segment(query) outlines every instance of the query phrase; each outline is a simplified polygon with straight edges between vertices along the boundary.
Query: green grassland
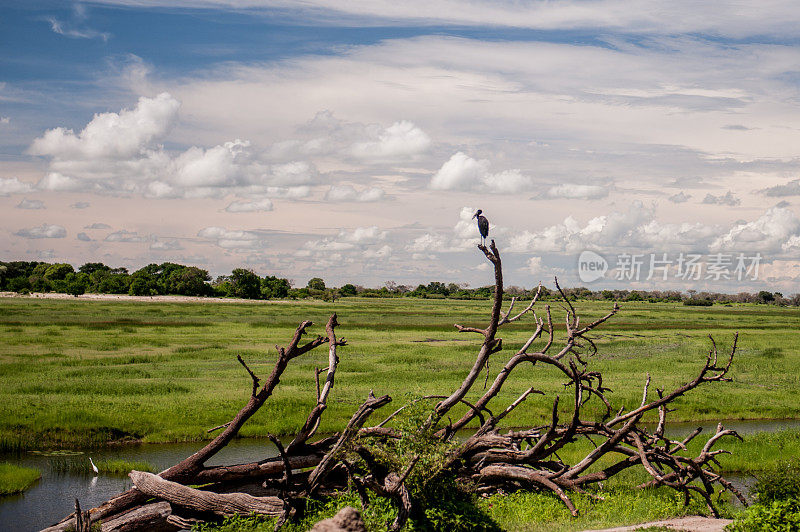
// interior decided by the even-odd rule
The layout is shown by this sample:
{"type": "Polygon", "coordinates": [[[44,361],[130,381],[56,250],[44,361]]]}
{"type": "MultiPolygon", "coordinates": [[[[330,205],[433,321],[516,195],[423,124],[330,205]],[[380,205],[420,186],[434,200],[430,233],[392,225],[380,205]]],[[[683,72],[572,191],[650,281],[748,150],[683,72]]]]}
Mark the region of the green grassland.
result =
{"type": "MultiPolygon", "coordinates": [[[[329,432],[340,428],[369,393],[392,395],[396,404],[410,397],[451,393],[471,366],[480,341],[477,335],[457,332],[452,324],[483,326],[489,313],[490,301],[344,298],[333,303],[318,301],[236,303],[159,303],[3,298],[0,304],[0,450],[91,445],[123,440],[170,441],[209,439],[208,429],[228,421],[248,399],[251,379],[235,359],[240,354],[256,373],[266,378],[276,357],[275,344],[285,345],[300,321],[312,319],[311,334],[324,334],[325,319],[335,310],[339,317],[338,333],[349,341],[341,350],[335,388],[320,430],[329,432]]],[[[589,363],[603,372],[614,406],[638,404],[647,371],[652,375],[651,389],[675,387],[695,376],[705,359],[711,333],[722,349],[730,348],[734,332],[740,332],[739,348],[731,375],[735,382],[707,385],[676,401],[671,420],[765,419],[800,417],[800,374],[796,370],[800,361],[800,309],[761,305],[688,307],[676,303],[623,303],[619,314],[595,331],[599,352],[589,363]]],[[[274,395],[240,432],[243,436],[292,433],[300,426],[315,401],[314,368],[327,365],[327,349],[321,348],[291,362],[274,395]]],[[[518,367],[493,405],[500,410],[531,385],[548,394],[535,395],[505,420],[509,426],[545,423],[554,395],[564,393],[563,377],[542,365],[518,367]]],[[[528,317],[501,329],[505,350],[492,357],[490,380],[534,328],[528,317]]],[[[583,323],[605,314],[612,306],[606,302],[576,302],[583,323]]],[[[551,303],[558,334],[563,334],[563,311],[555,300],[551,303]]],[[[537,305],[541,316],[544,303],[537,305]]]]}
{"type": "Polygon", "coordinates": [[[6,495],[23,492],[41,477],[41,473],[37,470],[33,468],[19,466],[5,462],[0,462],[0,495],[6,495]]]}

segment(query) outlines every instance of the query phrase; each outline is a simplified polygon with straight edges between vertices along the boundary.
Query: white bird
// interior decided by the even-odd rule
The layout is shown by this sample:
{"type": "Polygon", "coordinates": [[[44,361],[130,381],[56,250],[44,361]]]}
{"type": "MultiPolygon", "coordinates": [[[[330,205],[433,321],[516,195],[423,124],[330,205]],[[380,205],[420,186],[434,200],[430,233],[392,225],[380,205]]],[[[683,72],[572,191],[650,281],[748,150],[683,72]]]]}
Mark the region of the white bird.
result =
{"type": "Polygon", "coordinates": [[[96,476],[98,473],[99,475],[99,471],[97,467],[92,460],[90,456],[89,459],[92,469],[96,476]]]}

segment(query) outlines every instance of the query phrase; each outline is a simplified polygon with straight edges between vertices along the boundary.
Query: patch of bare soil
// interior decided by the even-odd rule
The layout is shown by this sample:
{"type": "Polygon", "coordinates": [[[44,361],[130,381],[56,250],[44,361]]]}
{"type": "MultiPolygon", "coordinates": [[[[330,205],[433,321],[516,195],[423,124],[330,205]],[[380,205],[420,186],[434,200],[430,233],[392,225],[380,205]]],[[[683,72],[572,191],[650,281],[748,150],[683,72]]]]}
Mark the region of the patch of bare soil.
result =
{"type": "Polygon", "coordinates": [[[656,527],[663,527],[677,531],[688,532],[722,532],[726,526],[732,522],[730,519],[719,519],[697,516],[689,516],[678,518],[644,523],[636,525],[606,529],[597,532],[629,532],[656,527]]]}

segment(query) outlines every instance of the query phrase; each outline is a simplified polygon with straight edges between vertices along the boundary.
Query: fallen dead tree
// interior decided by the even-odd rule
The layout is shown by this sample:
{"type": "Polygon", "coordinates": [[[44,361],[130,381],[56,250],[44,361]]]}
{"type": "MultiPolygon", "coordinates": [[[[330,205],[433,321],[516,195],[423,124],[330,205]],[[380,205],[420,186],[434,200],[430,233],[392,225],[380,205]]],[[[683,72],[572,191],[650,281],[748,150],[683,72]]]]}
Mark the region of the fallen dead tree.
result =
{"type": "MultiPolygon", "coordinates": [[[[589,369],[589,358],[598,350],[589,333],[619,312],[617,306],[598,320],[583,326],[576,310],[563,293],[565,335],[557,334],[550,307],[546,304],[540,317],[534,310],[539,294],[515,315],[515,298],[503,313],[503,275],[500,254],[492,240],[490,247],[478,246],[494,269],[495,289],[490,319],[485,328],[454,325],[463,334],[476,334],[482,341],[473,365],[457,389],[448,395],[426,397],[406,404],[372,426],[365,426],[372,415],[391,401],[389,396],[374,397],[371,392],[340,433],[313,441],[334,386],[339,359],[336,349],[346,345],[345,339],[336,337],[337,317],[334,313],[325,325],[326,335],[302,342],[311,321],[301,323],[286,347],[277,346],[278,358],[270,375],[262,382],[241,357],[236,357],[251,379],[250,399],[232,420],[216,428],[222,432],[198,452],[157,475],[132,471],[134,487],[88,512],[92,523],[102,522],[103,530],[174,529],[228,515],[254,513],[278,517],[277,524],[303,516],[309,498],[325,497],[338,490],[353,489],[366,507],[375,496],[391,500],[398,511],[386,528],[398,531],[411,516],[423,519],[415,494],[440,483],[477,493],[531,489],[549,491],[559,498],[574,516],[580,512],[569,495],[574,492],[584,492],[630,467],[641,467],[653,478],[639,487],[667,486],[681,492],[687,505],[694,495],[704,501],[712,515],[718,515],[713,497],[717,491],[730,491],[744,503],[744,497],[712,467],[723,450],[713,449],[722,437],[738,435],[720,425],[695,458],[686,456],[687,444],[701,433],[699,429],[680,442],[665,435],[667,417],[672,401],[704,384],[729,381],[728,373],[736,350],[736,338],[727,356],[720,356],[712,338],[710,351],[694,379],[673,390],[650,390],[650,375],[644,382],[641,401],[635,408],[614,410],[601,374],[589,369]],[[328,346],[328,368],[315,372],[317,402],[291,442],[285,447],[273,437],[280,454],[254,463],[209,467],[204,464],[236,436],[243,425],[271,396],[290,361],[324,345],[328,346]],[[567,395],[554,397],[548,425],[503,433],[498,428],[501,421],[533,394],[544,394],[532,386],[499,410],[493,404],[513,372],[522,364],[547,367],[565,376],[567,395]],[[501,328],[525,318],[534,326],[530,336],[507,359],[490,384],[489,364],[505,349],[498,335],[501,328]],[[574,463],[562,460],[559,451],[582,438],[592,443],[592,449],[574,463]],[[398,419],[423,404],[433,405],[412,427],[395,423],[398,419]],[[649,412],[657,413],[659,423],[650,431],[640,423],[649,412]],[[605,413],[590,420],[585,414],[590,400],[605,413]],[[456,437],[459,430],[477,422],[477,431],[466,439],[456,437]],[[464,411],[455,421],[451,419],[456,407],[464,411]],[[476,393],[478,381],[483,380],[483,391],[476,393]],[[605,468],[595,467],[602,458],[605,468]]],[[[76,525],[75,513],[46,531],[66,530],[76,525]]]]}

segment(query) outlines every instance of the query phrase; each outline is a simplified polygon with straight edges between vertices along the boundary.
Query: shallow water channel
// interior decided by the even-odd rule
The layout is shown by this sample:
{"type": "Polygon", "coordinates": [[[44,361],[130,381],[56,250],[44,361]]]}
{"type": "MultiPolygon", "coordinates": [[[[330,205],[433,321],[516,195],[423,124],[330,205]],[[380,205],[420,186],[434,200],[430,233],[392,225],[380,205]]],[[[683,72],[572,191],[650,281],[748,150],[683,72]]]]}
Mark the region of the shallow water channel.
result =
{"type": "MultiPolygon", "coordinates": [[[[145,444],[107,448],[100,450],[53,453],[26,453],[20,456],[0,456],[0,460],[39,469],[43,476],[35,485],[20,495],[0,496],[0,529],[24,532],[37,531],[55,523],[74,510],[74,500],[79,498],[82,508],[87,509],[96,506],[131,486],[131,481],[126,477],[70,472],[63,466],[71,461],[87,464],[90,456],[96,463],[102,460],[146,461],[159,470],[166,469],[200,449],[204,443],[195,442],[174,444],[145,444]]],[[[274,445],[267,439],[244,439],[233,441],[209,461],[207,465],[216,465],[255,462],[278,454],[274,445]]],[[[788,429],[800,429],[800,420],[770,420],[766,421],[729,421],[724,423],[724,427],[736,430],[741,434],[788,429]]],[[[687,434],[699,426],[703,427],[703,432],[714,432],[717,423],[671,423],[666,434],[674,438],[687,434]]],[[[747,478],[734,478],[735,483],[746,489],[750,483],[747,478]]]]}

